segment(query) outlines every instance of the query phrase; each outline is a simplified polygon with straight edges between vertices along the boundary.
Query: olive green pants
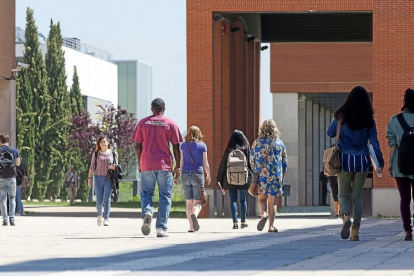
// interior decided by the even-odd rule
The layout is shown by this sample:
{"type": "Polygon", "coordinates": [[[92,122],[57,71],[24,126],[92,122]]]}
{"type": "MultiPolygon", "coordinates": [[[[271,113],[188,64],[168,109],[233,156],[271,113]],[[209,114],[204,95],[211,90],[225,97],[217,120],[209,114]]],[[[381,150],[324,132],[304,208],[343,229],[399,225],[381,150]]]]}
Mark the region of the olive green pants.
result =
{"type": "Polygon", "coordinates": [[[340,171],[338,175],[339,201],[341,215],[349,215],[350,211],[350,207],[349,198],[353,199],[352,200],[353,208],[353,224],[359,226],[361,222],[362,210],[362,196],[363,188],[368,172],[360,173],[348,172],[340,171]]]}

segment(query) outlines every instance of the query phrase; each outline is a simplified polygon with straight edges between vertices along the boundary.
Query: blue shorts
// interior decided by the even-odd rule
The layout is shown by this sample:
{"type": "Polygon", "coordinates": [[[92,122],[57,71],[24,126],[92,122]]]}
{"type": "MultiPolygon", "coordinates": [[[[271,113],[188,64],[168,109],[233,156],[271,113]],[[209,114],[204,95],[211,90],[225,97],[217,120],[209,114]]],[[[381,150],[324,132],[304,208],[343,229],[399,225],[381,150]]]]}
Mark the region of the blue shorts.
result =
{"type": "Polygon", "coordinates": [[[201,189],[204,190],[204,184],[205,180],[204,177],[204,173],[186,172],[182,172],[181,175],[182,184],[184,191],[185,199],[188,200],[201,200],[200,198],[199,185],[195,177],[197,177],[200,184],[201,185],[201,189]]]}

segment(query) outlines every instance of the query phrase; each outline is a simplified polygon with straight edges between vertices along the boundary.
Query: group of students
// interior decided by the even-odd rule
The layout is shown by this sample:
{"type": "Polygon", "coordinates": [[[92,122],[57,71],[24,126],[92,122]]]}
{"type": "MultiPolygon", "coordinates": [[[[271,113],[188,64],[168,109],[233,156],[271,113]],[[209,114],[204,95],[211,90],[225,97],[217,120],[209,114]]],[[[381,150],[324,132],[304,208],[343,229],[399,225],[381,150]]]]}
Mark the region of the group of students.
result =
{"type": "MultiPolygon", "coordinates": [[[[155,226],[157,237],[169,237],[167,224],[171,206],[172,190],[173,184],[177,184],[177,179],[181,176],[186,202],[186,211],[189,224],[189,232],[195,232],[201,228],[197,218],[202,208],[200,195],[207,185],[211,185],[211,174],[207,154],[207,147],[200,129],[195,126],[190,127],[183,140],[176,122],[164,116],[165,104],[162,99],[154,99],[151,105],[152,115],[139,121],[132,137],[139,170],[141,174],[141,189],[140,193],[143,223],[141,229],[142,233],[147,236],[151,233],[154,210],[153,197],[156,183],[158,185],[159,199],[157,218],[155,226]]],[[[233,229],[239,229],[238,214],[241,219],[240,228],[247,228],[247,191],[253,181],[259,185],[258,205],[261,217],[257,225],[257,230],[262,231],[269,219],[268,232],[279,232],[274,225],[276,198],[283,195],[283,184],[288,165],[286,148],[280,137],[280,132],[274,120],[268,119],[261,124],[257,138],[251,145],[242,131],[236,129],[230,136],[217,172],[217,184],[224,190],[228,191],[230,198],[230,206],[233,222],[233,229]],[[233,163],[235,155],[240,162],[233,163]],[[238,200],[240,204],[240,213],[237,209],[238,200]]],[[[335,211],[339,212],[343,222],[341,238],[358,242],[362,211],[362,191],[371,163],[368,143],[372,146],[378,161],[377,174],[381,174],[384,167],[384,161],[377,135],[377,129],[372,105],[367,91],[362,86],[357,86],[352,89],[343,105],[334,113],[334,117],[327,131],[329,138],[337,138],[337,145],[340,151],[341,168],[337,176],[339,195],[335,202],[335,211]],[[353,205],[353,221],[350,216],[350,198],[353,205]]],[[[401,198],[400,207],[405,235],[404,240],[412,241],[411,212],[410,208],[411,198],[414,194],[414,172],[409,174],[400,172],[402,160],[398,160],[401,143],[405,139],[404,151],[407,151],[406,135],[414,135],[414,90],[406,89],[404,97],[403,106],[400,114],[392,117],[388,125],[387,134],[390,150],[388,170],[390,175],[395,178],[401,198]]],[[[107,178],[108,170],[115,170],[118,162],[116,153],[111,150],[111,146],[106,136],[101,136],[98,140],[91,162],[88,181],[90,187],[94,178],[96,193],[97,225],[109,226],[110,207],[112,186],[111,181],[107,178]]],[[[10,178],[0,176],[1,209],[3,216],[3,225],[14,224],[14,210],[7,220],[6,201],[7,193],[11,197],[10,208],[14,209],[14,197],[16,193],[16,185],[15,176],[10,178]]],[[[8,152],[12,154],[17,165],[21,164],[17,149],[9,147],[9,136],[3,133],[0,137],[1,148],[0,152],[8,152]]]]}
{"type": "MultiPolygon", "coordinates": [[[[197,218],[202,208],[200,190],[211,184],[211,174],[207,154],[207,147],[200,129],[192,125],[183,139],[176,123],[164,116],[165,104],[162,99],[156,99],[151,103],[152,115],[139,121],[132,137],[141,177],[141,202],[143,223],[141,229],[144,236],[151,233],[154,205],[152,199],[157,182],[159,191],[159,201],[156,228],[157,237],[168,237],[167,223],[171,206],[172,187],[180,175],[186,200],[186,211],[189,224],[189,232],[195,232],[201,228],[197,218]]],[[[257,225],[257,230],[262,231],[269,219],[268,232],[278,232],[274,224],[276,198],[283,195],[283,185],[287,167],[287,155],[286,148],[280,137],[280,133],[275,121],[270,119],[263,121],[258,132],[258,137],[251,145],[242,131],[236,129],[230,136],[217,172],[217,184],[224,190],[228,191],[230,198],[230,206],[233,222],[233,229],[239,229],[238,215],[241,219],[240,228],[247,228],[247,191],[252,181],[252,176],[257,173],[259,186],[258,205],[260,212],[260,219],[257,225]],[[232,181],[229,171],[232,167],[230,156],[236,151],[243,156],[239,169],[245,176],[242,183],[232,181]],[[237,210],[238,200],[241,208],[237,210]]],[[[334,113],[334,117],[327,131],[327,135],[331,138],[337,137],[337,145],[340,150],[341,169],[337,176],[339,197],[335,199],[335,211],[343,220],[341,238],[358,242],[362,211],[362,192],[371,162],[368,144],[371,144],[378,161],[377,173],[381,175],[384,165],[384,161],[377,135],[377,130],[372,104],[366,89],[357,85],[352,89],[343,105],[334,113]],[[353,220],[350,215],[350,198],[353,205],[353,220]]],[[[392,117],[389,123],[387,133],[390,149],[390,156],[388,170],[391,176],[396,179],[401,198],[401,212],[405,233],[405,240],[412,240],[411,211],[410,212],[411,190],[414,185],[414,173],[409,175],[399,172],[398,152],[402,137],[407,126],[401,126],[401,116],[409,126],[414,127],[414,90],[406,89],[401,115],[392,117]]],[[[105,208],[103,225],[109,225],[110,197],[110,187],[103,177],[115,158],[105,137],[98,139],[99,159],[96,166],[92,160],[88,183],[91,184],[91,179],[94,173],[97,190],[98,225],[102,225],[102,203],[105,208]]]]}

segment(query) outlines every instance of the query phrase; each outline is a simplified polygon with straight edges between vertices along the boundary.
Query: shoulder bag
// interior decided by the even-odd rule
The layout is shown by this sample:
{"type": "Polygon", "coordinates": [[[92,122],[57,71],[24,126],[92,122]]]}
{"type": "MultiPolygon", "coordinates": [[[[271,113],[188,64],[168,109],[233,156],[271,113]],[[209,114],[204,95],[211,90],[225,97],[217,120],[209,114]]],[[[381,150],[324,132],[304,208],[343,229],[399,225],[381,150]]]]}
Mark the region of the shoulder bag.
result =
{"type": "Polygon", "coordinates": [[[187,146],[191,159],[194,170],[196,181],[197,181],[200,195],[201,205],[204,206],[207,204],[208,200],[208,196],[204,188],[203,190],[199,181],[195,167],[193,158],[191,153],[190,146],[188,142],[186,142],[187,146]]]}
{"type": "Polygon", "coordinates": [[[273,148],[274,142],[273,140],[272,142],[267,153],[266,154],[264,160],[261,165],[260,169],[257,173],[253,173],[251,185],[249,186],[248,193],[253,196],[256,197],[259,195],[259,187],[260,189],[259,180],[259,176],[265,164],[271,149],[273,148]]]}
{"type": "Polygon", "coordinates": [[[334,176],[338,174],[341,168],[340,155],[340,153],[338,145],[339,141],[341,124],[341,120],[339,120],[337,126],[335,141],[335,145],[332,147],[324,151],[323,161],[324,165],[324,174],[328,176],[334,176]]]}

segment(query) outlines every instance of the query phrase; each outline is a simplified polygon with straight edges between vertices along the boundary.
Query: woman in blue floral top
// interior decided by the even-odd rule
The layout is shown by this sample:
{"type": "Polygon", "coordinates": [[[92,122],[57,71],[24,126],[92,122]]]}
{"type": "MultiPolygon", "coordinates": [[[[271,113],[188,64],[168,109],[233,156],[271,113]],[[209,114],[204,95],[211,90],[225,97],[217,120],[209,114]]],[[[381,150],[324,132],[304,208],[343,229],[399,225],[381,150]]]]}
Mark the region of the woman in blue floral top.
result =
{"type": "Polygon", "coordinates": [[[257,226],[258,231],[262,231],[267,221],[268,217],[266,211],[269,213],[269,228],[268,232],[279,232],[274,226],[275,212],[274,207],[276,204],[276,197],[279,197],[283,195],[283,180],[288,166],[286,148],[280,137],[280,132],[275,121],[271,119],[268,119],[264,121],[259,130],[258,138],[254,142],[251,148],[250,155],[250,161],[253,172],[257,174],[260,170],[259,178],[260,186],[259,191],[260,193],[258,197],[259,201],[258,205],[261,213],[261,218],[257,226]],[[267,159],[264,164],[263,169],[260,171],[262,165],[268,152],[269,152],[267,159]]]}

